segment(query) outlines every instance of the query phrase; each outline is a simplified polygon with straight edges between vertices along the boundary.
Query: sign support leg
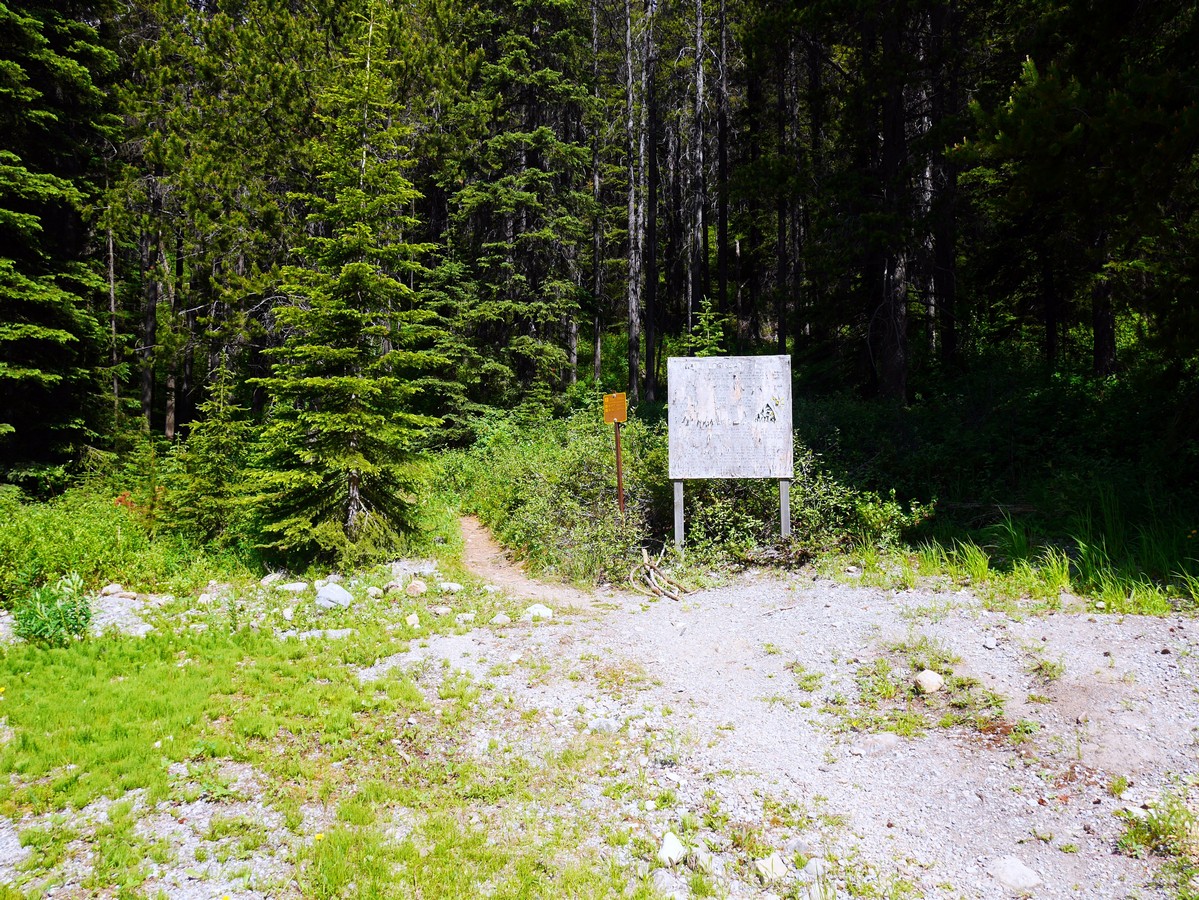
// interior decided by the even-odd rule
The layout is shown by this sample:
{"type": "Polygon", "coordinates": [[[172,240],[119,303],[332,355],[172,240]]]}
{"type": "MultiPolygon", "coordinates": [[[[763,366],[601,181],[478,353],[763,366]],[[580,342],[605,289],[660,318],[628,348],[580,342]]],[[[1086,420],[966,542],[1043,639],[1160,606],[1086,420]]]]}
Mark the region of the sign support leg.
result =
{"type": "Polygon", "coordinates": [[[681,552],[683,547],[684,533],[683,485],[683,480],[677,480],[673,482],[674,505],[674,520],[675,540],[676,548],[681,552]]]}
{"type": "Polygon", "coordinates": [[[780,498],[781,537],[785,540],[789,539],[791,533],[790,500],[789,495],[790,481],[786,480],[779,480],[780,498]]]}
{"type": "Polygon", "coordinates": [[[623,473],[621,439],[621,422],[614,423],[615,437],[616,470],[617,480],[618,504],[621,515],[624,516],[626,510],[625,505],[625,497],[623,479],[623,473]]]}

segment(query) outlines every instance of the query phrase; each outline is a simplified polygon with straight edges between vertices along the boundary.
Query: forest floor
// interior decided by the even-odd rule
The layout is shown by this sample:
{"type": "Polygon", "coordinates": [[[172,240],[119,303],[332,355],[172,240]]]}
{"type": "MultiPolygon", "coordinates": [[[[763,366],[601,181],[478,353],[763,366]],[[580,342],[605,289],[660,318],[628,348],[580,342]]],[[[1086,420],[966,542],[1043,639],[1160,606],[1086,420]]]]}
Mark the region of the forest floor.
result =
{"type": "MultiPolygon", "coordinates": [[[[1140,859],[1116,846],[1129,821],[1154,816],[1165,798],[1187,798],[1199,767],[1199,622],[1184,616],[1152,618],[1097,614],[1067,595],[1055,611],[1042,604],[998,603],[931,584],[916,590],[889,591],[857,585],[855,572],[747,570],[718,587],[659,601],[614,588],[588,593],[528,579],[475,521],[465,520],[464,565],[480,583],[438,600],[419,598],[447,626],[412,637],[395,630],[396,652],[351,669],[362,689],[403,672],[423,694],[423,711],[390,723],[404,764],[410,730],[426,728],[448,744],[443,758],[475,779],[434,801],[391,803],[371,812],[382,839],[402,848],[389,863],[398,874],[381,896],[678,896],[836,898],[1163,898],[1185,896],[1199,885],[1170,880],[1170,865],[1145,850],[1140,859]],[[924,668],[941,673],[945,685],[925,695],[913,681],[924,668]],[[528,603],[552,607],[551,620],[522,621],[528,603]],[[451,708],[453,729],[432,727],[451,708]]],[[[289,817],[271,804],[273,772],[251,760],[219,763],[224,790],[151,802],[132,792],[136,832],[162,848],[135,887],[140,894],[188,898],[314,896],[321,838],[354,819],[343,802],[367,778],[344,760],[322,770],[331,781],[289,817]]],[[[95,871],[111,799],[76,810],[33,813],[0,822],[0,876],[30,893],[60,896],[116,895],[95,871]],[[66,847],[32,871],[29,846],[51,826],[70,833],[66,847]]],[[[323,894],[352,896],[366,878],[360,873],[323,894]]],[[[402,621],[407,607],[389,612],[385,599],[368,614],[402,621]]],[[[342,637],[330,630],[308,637],[314,649],[342,637]]],[[[193,766],[175,763],[180,783],[198,779],[193,766]]],[[[1183,855],[1199,850],[1199,835],[1183,835],[1183,855]]]]}

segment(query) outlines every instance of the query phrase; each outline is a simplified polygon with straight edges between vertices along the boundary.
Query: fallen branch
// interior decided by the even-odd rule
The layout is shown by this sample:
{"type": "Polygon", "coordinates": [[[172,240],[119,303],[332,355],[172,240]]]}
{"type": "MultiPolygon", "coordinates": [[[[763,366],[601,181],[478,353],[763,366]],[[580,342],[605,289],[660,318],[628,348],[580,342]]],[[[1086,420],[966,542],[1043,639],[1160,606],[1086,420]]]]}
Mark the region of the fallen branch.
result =
{"type": "Polygon", "coordinates": [[[682,595],[694,591],[664,571],[660,567],[661,555],[656,562],[649,557],[648,550],[642,549],[642,562],[633,568],[629,575],[629,583],[636,592],[650,597],[665,597],[676,601],[680,600],[682,595]]]}

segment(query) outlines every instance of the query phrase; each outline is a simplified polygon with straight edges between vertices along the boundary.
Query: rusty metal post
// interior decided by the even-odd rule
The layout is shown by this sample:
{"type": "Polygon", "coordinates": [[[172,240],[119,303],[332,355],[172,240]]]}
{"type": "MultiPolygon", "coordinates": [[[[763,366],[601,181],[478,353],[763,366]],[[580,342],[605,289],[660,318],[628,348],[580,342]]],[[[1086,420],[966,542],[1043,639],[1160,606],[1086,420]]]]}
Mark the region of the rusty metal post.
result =
{"type": "Polygon", "coordinates": [[[621,437],[621,422],[614,422],[615,436],[616,468],[617,480],[618,502],[621,515],[625,515],[625,496],[623,484],[623,471],[621,437]]]}

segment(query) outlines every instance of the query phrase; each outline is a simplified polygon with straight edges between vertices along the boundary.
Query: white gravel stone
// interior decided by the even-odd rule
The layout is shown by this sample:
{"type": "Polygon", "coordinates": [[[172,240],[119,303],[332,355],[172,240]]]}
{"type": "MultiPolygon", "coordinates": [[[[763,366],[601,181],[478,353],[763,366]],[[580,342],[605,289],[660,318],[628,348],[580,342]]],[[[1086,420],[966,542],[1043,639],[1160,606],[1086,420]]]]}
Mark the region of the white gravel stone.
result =
{"type": "Polygon", "coordinates": [[[686,851],[678,837],[671,831],[667,831],[663,837],[661,845],[657,854],[657,858],[664,866],[672,867],[684,859],[686,851]]]}
{"type": "Polygon", "coordinates": [[[309,587],[308,583],[304,582],[291,582],[289,583],[276,585],[278,590],[290,593],[297,594],[307,591],[309,587]]]}
{"type": "Polygon", "coordinates": [[[439,591],[446,593],[457,593],[463,591],[463,586],[459,583],[447,581],[443,581],[438,584],[439,591]]]}
{"type": "Polygon", "coordinates": [[[916,677],[916,686],[922,694],[931,694],[941,690],[944,686],[944,679],[939,673],[926,669],[920,672],[916,677]]]}
{"type": "Polygon", "coordinates": [[[511,618],[507,615],[503,613],[499,613],[490,620],[490,624],[497,625],[506,625],[511,623],[511,618]]]}
{"type": "Polygon", "coordinates": [[[373,599],[378,599],[384,596],[384,590],[376,586],[369,586],[366,590],[366,594],[373,599]]]}
{"type": "Polygon", "coordinates": [[[776,851],[763,859],[754,860],[754,871],[758,878],[765,884],[781,880],[789,874],[788,867],[776,851]]]}
{"type": "Polygon", "coordinates": [[[539,603],[527,607],[522,617],[522,621],[551,620],[553,617],[553,611],[548,607],[539,603]]]}
{"type": "Polygon", "coordinates": [[[334,583],[327,583],[318,590],[315,603],[323,609],[347,608],[353,604],[353,595],[341,585],[334,583]]]}
{"type": "Polygon", "coordinates": [[[410,596],[419,596],[425,594],[428,589],[428,585],[423,581],[415,578],[409,582],[405,588],[405,592],[410,596]]]}
{"type": "Polygon", "coordinates": [[[1012,890],[1020,892],[1029,891],[1041,884],[1041,879],[1039,875],[1018,858],[1013,856],[1007,856],[995,860],[988,866],[988,871],[994,879],[1012,890]]]}
{"type": "Polygon", "coordinates": [[[415,629],[420,627],[420,619],[418,614],[413,613],[406,617],[405,621],[408,626],[415,629]]]}

